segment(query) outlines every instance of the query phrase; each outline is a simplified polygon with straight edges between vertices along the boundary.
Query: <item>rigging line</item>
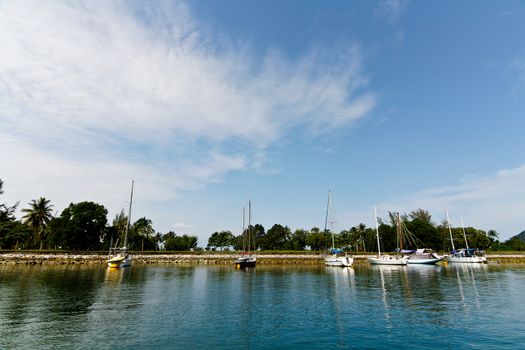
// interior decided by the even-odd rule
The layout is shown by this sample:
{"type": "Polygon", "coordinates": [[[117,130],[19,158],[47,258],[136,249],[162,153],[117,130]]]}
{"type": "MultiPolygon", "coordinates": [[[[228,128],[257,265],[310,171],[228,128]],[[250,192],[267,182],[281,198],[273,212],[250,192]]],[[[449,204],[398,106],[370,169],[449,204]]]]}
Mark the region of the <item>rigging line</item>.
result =
{"type": "Polygon", "coordinates": [[[407,239],[410,240],[411,238],[413,245],[417,248],[418,245],[417,244],[418,242],[422,244],[424,246],[426,246],[426,243],[421,240],[412,233],[410,231],[403,220],[401,220],[401,226],[403,230],[407,235],[407,239]]]}

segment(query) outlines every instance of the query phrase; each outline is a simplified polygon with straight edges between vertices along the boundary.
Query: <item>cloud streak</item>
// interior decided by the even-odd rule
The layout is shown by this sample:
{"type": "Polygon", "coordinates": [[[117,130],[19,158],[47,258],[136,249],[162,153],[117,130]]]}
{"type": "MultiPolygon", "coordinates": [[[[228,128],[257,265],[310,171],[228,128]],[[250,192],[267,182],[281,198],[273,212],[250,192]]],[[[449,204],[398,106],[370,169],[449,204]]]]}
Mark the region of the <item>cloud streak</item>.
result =
{"type": "Polygon", "coordinates": [[[512,80],[516,81],[516,86],[512,90],[512,94],[517,94],[522,89],[525,84],[525,59],[514,59],[509,65],[508,71],[509,71],[508,75],[512,80]]]}
{"type": "Polygon", "coordinates": [[[426,209],[433,213],[435,220],[440,221],[444,216],[444,208],[448,207],[451,217],[451,222],[455,225],[460,226],[459,216],[463,216],[466,224],[487,230],[496,229],[505,240],[525,229],[525,224],[523,220],[523,208],[525,208],[525,165],[516,168],[501,170],[493,174],[472,176],[463,178],[455,185],[445,186],[423,190],[415,193],[405,195],[385,201],[380,206],[383,210],[407,212],[420,208],[426,209]]]}
{"type": "Polygon", "coordinates": [[[313,123],[315,127],[336,127],[365,115],[376,103],[371,93],[354,94],[365,82],[360,76],[360,51],[356,48],[337,53],[341,56],[335,67],[325,67],[322,56],[314,52],[297,62],[288,62],[274,54],[269,54],[261,65],[232,47],[218,48],[205,39],[192,27],[186,28],[191,21],[183,6],[170,10],[177,14],[171,23],[162,29],[146,27],[124,6],[69,5],[65,3],[41,4],[23,3],[2,3],[0,13],[1,32],[8,33],[0,42],[5,54],[1,60],[3,97],[0,101],[5,114],[3,122],[26,134],[55,134],[59,131],[76,134],[91,140],[101,131],[116,133],[122,137],[132,139],[138,136],[154,140],[161,136],[167,139],[177,134],[220,140],[236,137],[258,140],[263,146],[276,139],[288,127],[313,123]]]}
{"type": "Polygon", "coordinates": [[[18,1],[0,3],[0,126],[0,156],[2,160],[2,177],[7,178],[16,195],[24,202],[41,195],[41,190],[50,189],[48,195],[60,208],[77,199],[107,200],[115,212],[121,209],[120,198],[131,177],[151,185],[147,192],[150,200],[174,198],[180,190],[197,189],[220,180],[229,172],[259,168],[272,144],[300,130],[306,137],[332,131],[350,124],[370,112],[377,103],[377,97],[367,89],[367,80],[363,75],[359,45],[315,49],[293,62],[274,50],[261,59],[251,56],[249,50],[205,34],[184,3],[166,3],[92,2],[51,2],[18,1]]]}
{"type": "Polygon", "coordinates": [[[407,0],[383,0],[378,3],[377,13],[380,17],[384,17],[391,23],[397,23],[408,5],[409,1],[407,0]]]}

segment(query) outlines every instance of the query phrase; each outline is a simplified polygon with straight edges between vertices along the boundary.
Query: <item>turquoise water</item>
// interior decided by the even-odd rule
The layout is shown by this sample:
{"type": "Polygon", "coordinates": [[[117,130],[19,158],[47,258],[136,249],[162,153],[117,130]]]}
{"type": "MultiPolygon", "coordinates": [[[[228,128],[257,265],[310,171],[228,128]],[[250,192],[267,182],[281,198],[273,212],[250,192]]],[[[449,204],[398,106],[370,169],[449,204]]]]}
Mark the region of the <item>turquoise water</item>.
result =
{"type": "Polygon", "coordinates": [[[361,265],[350,268],[260,266],[253,270],[239,271],[230,266],[214,267],[144,266],[135,265],[126,270],[107,270],[103,267],[69,266],[0,266],[0,349],[7,349],[191,349],[379,349],[392,347],[418,349],[512,349],[525,348],[525,267],[516,266],[468,265],[388,267],[361,265]]]}

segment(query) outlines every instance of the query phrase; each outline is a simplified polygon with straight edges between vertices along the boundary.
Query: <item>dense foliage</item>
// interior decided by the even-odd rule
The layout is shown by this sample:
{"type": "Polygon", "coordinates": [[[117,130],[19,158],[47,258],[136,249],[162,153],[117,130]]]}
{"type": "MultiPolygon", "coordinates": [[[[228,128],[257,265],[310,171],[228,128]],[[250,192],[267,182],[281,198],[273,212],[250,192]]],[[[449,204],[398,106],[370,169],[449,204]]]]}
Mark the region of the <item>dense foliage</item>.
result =
{"type": "MultiPolygon", "coordinates": [[[[322,251],[330,249],[333,245],[337,248],[359,252],[370,252],[377,251],[377,241],[375,228],[370,228],[362,223],[349,229],[333,234],[333,244],[332,240],[332,232],[320,230],[317,226],[309,230],[299,229],[292,232],[289,227],[276,224],[267,231],[259,224],[248,228],[244,234],[255,236],[256,248],[262,250],[305,250],[322,251]]],[[[398,217],[397,213],[389,213],[389,221],[385,222],[379,218],[379,233],[382,251],[393,251],[399,248],[409,249],[424,248],[430,248],[439,251],[448,251],[452,247],[448,225],[445,221],[438,224],[432,223],[430,213],[422,208],[398,217]]],[[[481,249],[489,249],[516,248],[520,246],[513,239],[500,244],[497,232],[491,230],[487,232],[472,227],[462,228],[451,228],[455,248],[465,247],[464,235],[470,247],[475,247],[481,249]]],[[[228,231],[213,233],[208,242],[208,249],[222,249],[230,247],[237,250],[247,248],[241,243],[247,240],[241,235],[235,237],[228,231]]]]}
{"type": "MultiPolygon", "coordinates": [[[[53,206],[47,198],[39,198],[28,203],[28,207],[22,209],[23,216],[21,221],[16,219],[15,214],[18,205],[0,204],[0,249],[56,249],[79,250],[106,250],[111,246],[123,246],[127,234],[127,247],[131,250],[158,250],[162,249],[182,251],[196,248],[198,242],[197,237],[188,235],[178,236],[172,231],[164,235],[155,231],[151,220],[144,217],[140,218],[133,223],[128,223],[128,218],[122,210],[109,224],[107,217],[108,211],[103,205],[92,202],[71,203],[59,216],[53,218],[52,211],[53,206]]],[[[0,179],[0,195],[3,195],[3,181],[0,179]]]]}

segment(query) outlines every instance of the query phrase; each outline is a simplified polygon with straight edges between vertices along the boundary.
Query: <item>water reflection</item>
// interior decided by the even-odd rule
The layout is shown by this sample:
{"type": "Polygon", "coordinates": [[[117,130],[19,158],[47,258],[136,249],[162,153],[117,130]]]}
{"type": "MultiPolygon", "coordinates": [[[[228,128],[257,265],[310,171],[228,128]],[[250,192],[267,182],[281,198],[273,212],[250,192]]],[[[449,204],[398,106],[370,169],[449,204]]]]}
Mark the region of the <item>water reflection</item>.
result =
{"type": "Polygon", "coordinates": [[[481,307],[480,302],[480,296],[476,279],[485,274],[488,270],[488,266],[484,264],[463,264],[449,264],[446,269],[453,273],[456,277],[458,294],[458,300],[460,300],[464,313],[468,313],[470,305],[474,302],[475,309],[479,309],[481,307]]]}
{"type": "Polygon", "coordinates": [[[1,270],[2,293],[1,295],[4,302],[0,311],[7,319],[5,323],[0,323],[0,326],[9,327],[15,327],[21,324],[25,319],[27,314],[28,306],[31,300],[31,273],[19,273],[27,271],[20,270],[20,267],[14,268],[13,274],[5,273],[8,267],[2,265],[1,270]]]}
{"type": "Polygon", "coordinates": [[[125,272],[131,270],[129,269],[124,269],[106,268],[104,282],[109,285],[119,285],[122,283],[123,277],[125,272]]]}
{"type": "Polygon", "coordinates": [[[406,347],[407,336],[417,340],[417,348],[457,348],[456,339],[463,339],[460,348],[480,348],[486,345],[519,344],[525,328],[520,321],[525,310],[520,292],[525,286],[525,268],[510,268],[482,265],[460,265],[416,267],[356,265],[352,268],[262,266],[252,270],[241,271],[228,267],[134,266],[130,269],[113,270],[97,267],[0,267],[0,348],[128,348],[132,349],[183,348],[245,349],[280,348],[296,349],[309,348],[363,348],[406,347]]]}
{"type": "Polygon", "coordinates": [[[333,303],[331,306],[331,317],[328,322],[332,323],[335,331],[333,335],[337,335],[337,346],[343,348],[348,345],[346,341],[348,332],[352,329],[353,325],[347,322],[349,313],[351,312],[351,305],[355,302],[354,298],[355,294],[355,270],[351,267],[325,267],[326,273],[333,278],[333,284],[330,285],[330,291],[332,294],[333,303]]]}
{"type": "Polygon", "coordinates": [[[407,267],[402,265],[398,266],[394,265],[391,266],[387,265],[372,265],[371,270],[379,274],[379,281],[381,288],[381,297],[383,308],[383,316],[387,329],[392,329],[393,325],[392,322],[391,307],[391,299],[395,298],[406,290],[406,277],[407,267]]]}
{"type": "Polygon", "coordinates": [[[65,332],[74,329],[78,332],[84,332],[89,309],[94,302],[97,288],[102,275],[95,269],[89,269],[75,265],[64,265],[62,266],[45,266],[15,267],[11,278],[6,270],[2,271],[2,277],[8,274],[9,283],[5,283],[3,277],[0,291],[2,298],[0,304],[0,323],[2,331],[0,333],[0,348],[12,348],[15,344],[13,336],[18,334],[39,335],[36,345],[41,348],[50,347],[63,339],[65,332]]]}
{"type": "Polygon", "coordinates": [[[385,285],[385,281],[383,272],[383,268],[379,267],[379,270],[381,278],[381,285],[383,293],[382,294],[383,298],[383,302],[385,313],[384,313],[388,328],[391,328],[390,315],[390,311],[389,313],[390,307],[387,298],[387,290],[385,285]]]}

